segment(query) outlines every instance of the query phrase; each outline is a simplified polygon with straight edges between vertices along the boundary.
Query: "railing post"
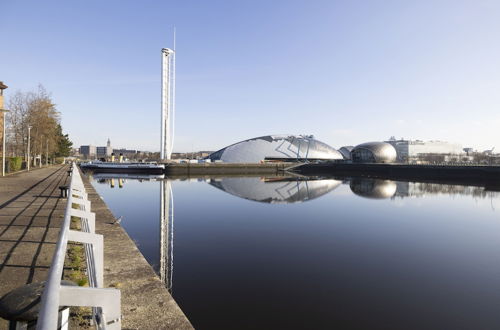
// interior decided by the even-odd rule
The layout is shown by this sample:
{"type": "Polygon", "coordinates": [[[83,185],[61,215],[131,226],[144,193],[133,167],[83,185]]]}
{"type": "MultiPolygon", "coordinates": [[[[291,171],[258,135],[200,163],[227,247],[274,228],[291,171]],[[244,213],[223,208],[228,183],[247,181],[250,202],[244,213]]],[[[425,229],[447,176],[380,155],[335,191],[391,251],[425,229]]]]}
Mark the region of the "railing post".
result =
{"type": "Polygon", "coordinates": [[[94,317],[99,322],[98,329],[121,329],[121,315],[120,290],[102,288],[104,284],[104,251],[103,236],[95,233],[95,213],[91,212],[91,203],[88,198],[80,173],[76,165],[72,163],[69,190],[64,220],[59,236],[46,285],[44,289],[39,317],[36,328],[46,330],[56,329],[59,322],[61,329],[67,329],[68,324],[67,317],[69,313],[67,307],[62,313],[61,319],[58,321],[58,311],[60,306],[84,306],[93,307],[94,317]],[[61,285],[60,281],[63,269],[67,246],[69,240],[86,244],[86,257],[89,279],[93,287],[82,287],[61,285]],[[70,230],[71,216],[80,218],[82,231],[70,230]],[[74,209],[72,204],[77,204],[80,208],[74,209]]]}

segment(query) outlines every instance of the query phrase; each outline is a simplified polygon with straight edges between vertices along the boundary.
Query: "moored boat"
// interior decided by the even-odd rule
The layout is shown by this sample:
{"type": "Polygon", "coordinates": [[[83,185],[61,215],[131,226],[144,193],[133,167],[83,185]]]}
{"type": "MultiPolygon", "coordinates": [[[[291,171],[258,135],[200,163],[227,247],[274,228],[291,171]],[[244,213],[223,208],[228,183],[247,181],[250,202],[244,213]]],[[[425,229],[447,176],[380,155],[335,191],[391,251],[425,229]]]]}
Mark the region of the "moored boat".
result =
{"type": "Polygon", "coordinates": [[[121,162],[123,163],[113,162],[89,161],[90,162],[80,163],[80,166],[82,169],[91,170],[95,172],[122,173],[132,173],[163,174],[165,167],[163,164],[159,164],[151,162],[149,163],[143,163],[121,162]]]}

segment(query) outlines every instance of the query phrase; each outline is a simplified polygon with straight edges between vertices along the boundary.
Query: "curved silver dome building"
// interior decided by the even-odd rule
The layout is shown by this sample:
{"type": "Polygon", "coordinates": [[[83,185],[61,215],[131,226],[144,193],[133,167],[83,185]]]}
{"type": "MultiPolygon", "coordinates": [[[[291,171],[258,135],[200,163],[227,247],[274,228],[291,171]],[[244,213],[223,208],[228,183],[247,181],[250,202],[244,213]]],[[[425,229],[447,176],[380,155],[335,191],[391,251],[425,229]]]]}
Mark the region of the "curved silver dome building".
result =
{"type": "Polygon", "coordinates": [[[291,161],[295,160],[299,161],[330,160],[343,160],[342,154],[330,146],[322,142],[315,140],[313,136],[281,135],[269,135],[246,140],[234,144],[213,153],[206,157],[213,161],[220,160],[224,162],[241,163],[257,163],[265,160],[274,161],[291,161]]]}
{"type": "Polygon", "coordinates": [[[305,180],[297,178],[288,178],[284,177],[278,178],[244,177],[226,177],[219,179],[211,179],[209,184],[221,190],[238,197],[263,203],[280,204],[297,203],[315,199],[328,193],[338,187],[342,181],[331,179],[309,180],[305,180]]]}
{"type": "Polygon", "coordinates": [[[397,155],[396,149],[392,145],[388,143],[382,142],[369,142],[358,145],[352,149],[351,154],[351,158],[353,162],[362,163],[392,163],[396,161],[397,155]]]}

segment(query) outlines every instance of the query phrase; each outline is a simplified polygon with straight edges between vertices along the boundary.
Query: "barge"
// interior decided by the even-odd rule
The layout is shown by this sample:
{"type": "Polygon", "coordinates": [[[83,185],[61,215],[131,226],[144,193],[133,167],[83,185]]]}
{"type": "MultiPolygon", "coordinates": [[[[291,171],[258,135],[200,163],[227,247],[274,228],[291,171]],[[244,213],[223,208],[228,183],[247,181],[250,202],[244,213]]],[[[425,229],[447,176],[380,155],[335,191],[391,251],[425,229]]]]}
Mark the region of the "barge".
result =
{"type": "Polygon", "coordinates": [[[161,164],[153,163],[139,163],[125,162],[121,163],[115,162],[111,162],[91,161],[89,162],[81,163],[79,167],[83,170],[90,170],[96,173],[102,172],[113,173],[133,173],[156,174],[163,174],[165,170],[165,165],[161,164]]]}

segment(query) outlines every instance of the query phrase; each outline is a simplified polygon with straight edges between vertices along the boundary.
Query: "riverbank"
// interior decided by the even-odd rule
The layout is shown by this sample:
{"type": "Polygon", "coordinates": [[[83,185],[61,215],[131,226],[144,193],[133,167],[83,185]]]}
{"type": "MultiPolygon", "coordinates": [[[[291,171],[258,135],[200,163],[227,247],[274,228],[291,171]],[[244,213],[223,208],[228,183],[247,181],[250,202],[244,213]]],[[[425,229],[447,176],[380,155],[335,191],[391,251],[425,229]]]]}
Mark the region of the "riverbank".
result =
{"type": "Polygon", "coordinates": [[[277,174],[281,172],[286,168],[291,166],[295,163],[165,163],[165,176],[187,176],[210,175],[236,175],[234,174],[243,175],[268,174],[277,174]]]}
{"type": "Polygon", "coordinates": [[[429,182],[462,184],[488,186],[495,190],[500,190],[500,166],[485,166],[451,165],[420,165],[398,164],[384,164],[326,163],[318,164],[313,163],[301,165],[293,169],[294,173],[310,176],[356,176],[371,177],[398,180],[429,182]]]}

